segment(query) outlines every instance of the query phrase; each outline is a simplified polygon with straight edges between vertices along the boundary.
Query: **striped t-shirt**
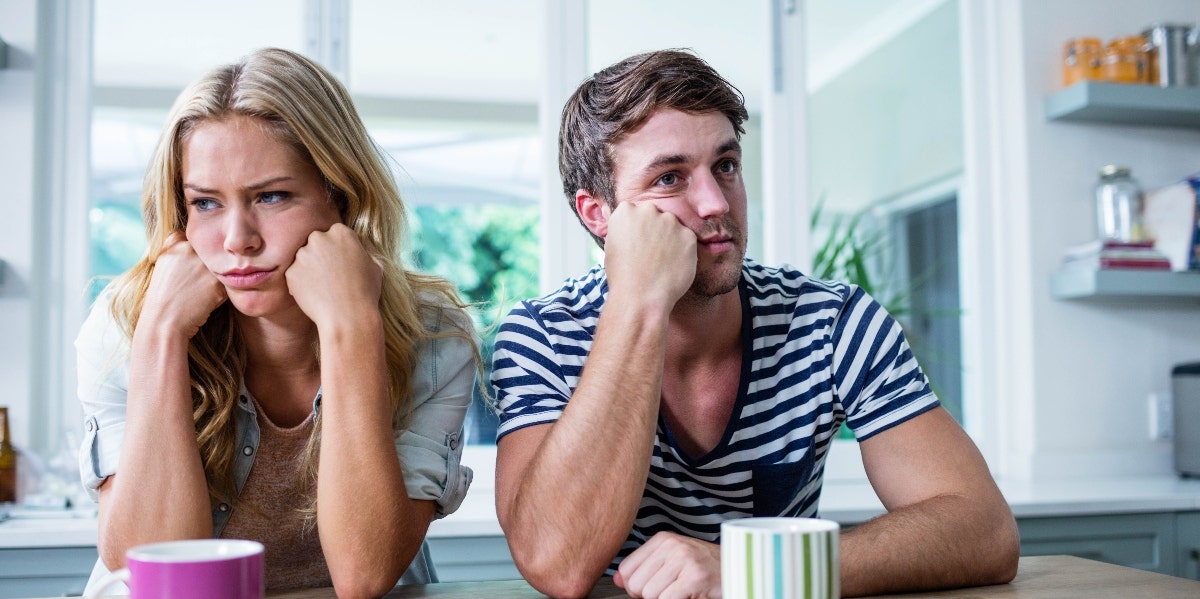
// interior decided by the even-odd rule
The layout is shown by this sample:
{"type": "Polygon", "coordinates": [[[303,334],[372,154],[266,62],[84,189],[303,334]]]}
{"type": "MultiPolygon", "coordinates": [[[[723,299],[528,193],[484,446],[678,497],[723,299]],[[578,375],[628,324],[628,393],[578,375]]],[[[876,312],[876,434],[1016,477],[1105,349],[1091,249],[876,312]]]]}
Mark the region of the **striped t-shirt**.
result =
{"type": "MultiPolygon", "coordinates": [[[[700,458],[685,455],[660,415],[649,473],[634,525],[610,569],[657,532],[669,531],[713,542],[718,541],[721,521],[752,516],[816,516],[826,454],[843,420],[860,441],[939,405],[897,324],[885,310],[857,286],[811,279],[790,268],[768,268],[746,259],[739,287],[743,318],[742,372],[736,403],[722,439],[713,450],[700,458]]],[[[492,381],[500,412],[499,437],[524,427],[556,422],[578,383],[608,291],[604,269],[598,266],[581,278],[569,280],[557,292],[518,304],[504,320],[496,337],[492,381]]]]}

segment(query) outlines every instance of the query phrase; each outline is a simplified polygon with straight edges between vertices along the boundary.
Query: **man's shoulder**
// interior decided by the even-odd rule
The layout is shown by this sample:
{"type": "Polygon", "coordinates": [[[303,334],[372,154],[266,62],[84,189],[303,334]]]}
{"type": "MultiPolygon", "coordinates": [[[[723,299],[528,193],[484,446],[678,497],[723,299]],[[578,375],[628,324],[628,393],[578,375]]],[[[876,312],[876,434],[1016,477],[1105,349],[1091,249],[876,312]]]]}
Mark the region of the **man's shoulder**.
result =
{"type": "Polygon", "coordinates": [[[784,303],[791,305],[806,304],[815,302],[842,301],[850,295],[852,286],[836,280],[825,280],[814,278],[786,263],[780,266],[765,266],[748,258],[743,261],[743,278],[751,302],[784,303]]]}
{"type": "Polygon", "coordinates": [[[539,297],[525,300],[521,303],[528,312],[541,315],[551,313],[556,313],[577,318],[595,314],[603,304],[607,294],[607,280],[603,267],[598,265],[582,276],[568,279],[557,289],[539,297]]]}

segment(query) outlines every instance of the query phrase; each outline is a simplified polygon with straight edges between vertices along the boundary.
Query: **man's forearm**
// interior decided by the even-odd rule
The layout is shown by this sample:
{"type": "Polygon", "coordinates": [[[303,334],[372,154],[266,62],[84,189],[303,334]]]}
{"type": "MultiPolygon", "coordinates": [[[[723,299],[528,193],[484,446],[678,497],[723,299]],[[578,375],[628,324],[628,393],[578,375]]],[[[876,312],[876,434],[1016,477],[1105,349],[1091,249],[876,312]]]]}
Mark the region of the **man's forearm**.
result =
{"type": "Polygon", "coordinates": [[[859,596],[902,591],[987,585],[1007,582],[1015,576],[1019,545],[1019,537],[1011,513],[1001,497],[982,501],[960,495],[942,495],[890,512],[843,534],[840,541],[842,592],[844,596],[859,596]]]}
{"type": "Polygon", "coordinates": [[[535,445],[523,446],[518,431],[501,440],[500,452],[509,452],[498,464],[498,505],[500,519],[522,572],[538,589],[553,595],[580,595],[599,577],[625,540],[635,518],[647,476],[657,422],[668,314],[661,309],[610,299],[599,322],[596,338],[578,387],[561,416],[535,445]],[[514,463],[528,463],[522,472],[507,470],[514,463]],[[529,451],[532,455],[512,455],[529,451]]]}

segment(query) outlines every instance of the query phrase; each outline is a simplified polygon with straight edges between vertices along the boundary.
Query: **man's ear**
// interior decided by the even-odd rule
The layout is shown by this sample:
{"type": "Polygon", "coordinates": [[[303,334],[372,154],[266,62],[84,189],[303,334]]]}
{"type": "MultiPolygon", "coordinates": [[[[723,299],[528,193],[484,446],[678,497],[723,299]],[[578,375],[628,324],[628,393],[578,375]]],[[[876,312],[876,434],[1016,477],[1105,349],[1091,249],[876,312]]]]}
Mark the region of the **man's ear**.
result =
{"type": "Polygon", "coordinates": [[[608,220],[611,210],[606,202],[602,199],[592,195],[588,190],[578,189],[575,195],[575,206],[580,219],[593,235],[604,239],[607,235],[608,220]]]}

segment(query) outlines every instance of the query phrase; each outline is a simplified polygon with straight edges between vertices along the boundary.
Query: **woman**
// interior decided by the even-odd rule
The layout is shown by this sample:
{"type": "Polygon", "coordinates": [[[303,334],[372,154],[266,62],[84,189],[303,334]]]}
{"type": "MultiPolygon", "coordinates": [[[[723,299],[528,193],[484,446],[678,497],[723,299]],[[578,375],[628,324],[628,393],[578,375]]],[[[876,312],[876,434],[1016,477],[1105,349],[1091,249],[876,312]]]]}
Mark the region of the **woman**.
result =
{"type": "Polygon", "coordinates": [[[431,519],[458,508],[472,473],[459,463],[462,426],[478,364],[477,342],[460,300],[446,281],[403,269],[398,255],[405,211],[382,154],[368,137],[345,89],[326,71],[302,55],[269,48],[201,77],[177,99],[146,177],[143,203],[148,239],[148,254],[101,296],[79,335],[80,393],[87,419],[80,467],[86,486],[99,501],[99,552],[107,569],[123,567],[126,549],[146,542],[205,537],[249,538],[265,543],[267,588],[334,586],[339,597],[380,596],[397,583],[430,581],[422,543],[431,519]]]}

